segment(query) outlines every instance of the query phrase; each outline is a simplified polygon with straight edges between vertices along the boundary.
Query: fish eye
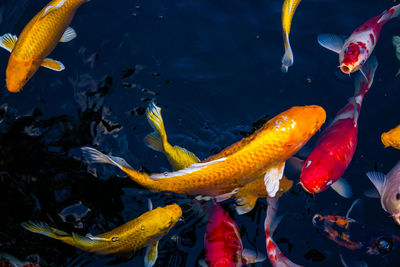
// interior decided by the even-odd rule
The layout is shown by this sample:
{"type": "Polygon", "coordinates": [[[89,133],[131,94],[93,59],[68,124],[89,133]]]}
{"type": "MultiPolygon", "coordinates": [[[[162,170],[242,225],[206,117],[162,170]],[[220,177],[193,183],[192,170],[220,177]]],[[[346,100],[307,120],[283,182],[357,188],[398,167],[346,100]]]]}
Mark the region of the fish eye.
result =
{"type": "Polygon", "coordinates": [[[392,250],[393,246],[392,240],[387,238],[382,237],[378,239],[376,243],[377,248],[380,253],[385,254],[389,253],[392,250]]]}
{"type": "Polygon", "coordinates": [[[348,51],[349,50],[348,47],[347,47],[344,52],[346,54],[348,51]]]}
{"type": "Polygon", "coordinates": [[[364,64],[365,62],[364,58],[362,61],[361,59],[361,64],[364,64]]]}
{"type": "Polygon", "coordinates": [[[400,200],[400,193],[397,193],[396,196],[396,200],[400,200]]]}

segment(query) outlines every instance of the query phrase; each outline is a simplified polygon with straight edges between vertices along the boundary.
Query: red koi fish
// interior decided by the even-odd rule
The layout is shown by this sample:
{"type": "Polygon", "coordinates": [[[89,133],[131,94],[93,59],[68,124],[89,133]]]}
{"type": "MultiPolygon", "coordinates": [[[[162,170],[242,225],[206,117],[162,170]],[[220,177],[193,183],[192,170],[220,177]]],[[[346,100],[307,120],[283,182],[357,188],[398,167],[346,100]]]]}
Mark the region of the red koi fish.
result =
{"type": "Polygon", "coordinates": [[[350,98],[348,104],[340,110],[329,127],[325,129],[319,139],[315,148],[310,154],[304,164],[302,170],[300,177],[300,183],[304,190],[312,194],[316,194],[325,190],[330,186],[341,195],[345,197],[351,197],[351,188],[345,184],[343,179],[338,180],[343,174],[351,161],[357,145],[358,119],[364,95],[368,92],[372,84],[374,76],[378,63],[375,57],[371,57],[363,68],[366,72],[367,82],[359,73],[355,80],[355,93],[354,97],[350,98]]]}
{"type": "Polygon", "coordinates": [[[302,267],[292,262],[286,257],[282,253],[276,243],[273,241],[272,236],[282,217],[283,216],[275,217],[278,206],[278,198],[268,198],[268,206],[266,218],[264,224],[265,233],[266,237],[266,248],[268,257],[272,266],[275,267],[302,267]]]}
{"type": "Polygon", "coordinates": [[[255,252],[249,250],[243,249],[243,247],[238,227],[236,223],[229,215],[226,211],[217,204],[216,204],[211,208],[211,212],[209,219],[204,238],[205,250],[206,259],[205,257],[206,264],[201,265],[207,265],[211,267],[234,267],[252,263],[261,262],[266,258],[262,255],[257,257],[255,252]]]}
{"type": "Polygon", "coordinates": [[[378,40],[381,29],[384,24],[391,19],[398,16],[400,13],[400,4],[385,11],[381,14],[369,20],[359,27],[351,34],[349,38],[345,40],[341,37],[333,34],[320,34],[318,37],[318,43],[322,46],[339,54],[340,69],[343,73],[348,74],[352,73],[358,70],[360,70],[366,79],[365,73],[362,72],[362,66],[370,56],[378,40]]]}

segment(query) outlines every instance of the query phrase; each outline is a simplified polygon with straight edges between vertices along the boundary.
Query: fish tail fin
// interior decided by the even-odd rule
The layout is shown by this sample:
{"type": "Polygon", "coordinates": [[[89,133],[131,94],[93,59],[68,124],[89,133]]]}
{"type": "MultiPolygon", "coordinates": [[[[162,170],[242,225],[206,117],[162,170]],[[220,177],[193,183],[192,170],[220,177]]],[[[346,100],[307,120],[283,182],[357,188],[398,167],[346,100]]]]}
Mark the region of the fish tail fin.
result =
{"type": "Polygon", "coordinates": [[[382,24],[383,24],[390,20],[391,19],[400,15],[400,4],[394,6],[388,10],[385,10],[382,14],[381,18],[379,19],[377,23],[382,24]]]}
{"type": "Polygon", "coordinates": [[[65,232],[49,226],[49,225],[43,222],[39,222],[27,221],[29,222],[24,222],[20,225],[23,227],[27,230],[36,233],[44,235],[55,239],[59,239],[64,238],[70,236],[69,234],[65,232]]]}
{"type": "Polygon", "coordinates": [[[157,106],[154,102],[151,102],[146,110],[146,116],[151,127],[153,128],[154,132],[150,134],[145,137],[144,141],[148,147],[152,148],[152,149],[160,152],[164,152],[164,143],[168,143],[162,116],[161,113],[161,108],[157,106]]]}
{"type": "Polygon", "coordinates": [[[363,96],[368,92],[372,85],[375,73],[376,70],[378,66],[378,62],[375,56],[371,56],[366,63],[362,66],[362,70],[365,75],[365,78],[361,73],[357,73],[355,79],[355,91],[354,95],[355,97],[360,96],[364,97],[363,96]]]}
{"type": "Polygon", "coordinates": [[[89,147],[83,147],[81,148],[83,156],[88,163],[105,163],[113,165],[119,168],[124,171],[124,168],[133,169],[123,158],[112,156],[106,155],[99,151],[93,148],[89,147]]]}
{"type": "Polygon", "coordinates": [[[290,45],[288,33],[284,33],[284,37],[283,35],[284,41],[285,53],[281,60],[282,64],[281,70],[283,73],[287,73],[289,67],[293,65],[294,59],[292,50],[290,45]]]}

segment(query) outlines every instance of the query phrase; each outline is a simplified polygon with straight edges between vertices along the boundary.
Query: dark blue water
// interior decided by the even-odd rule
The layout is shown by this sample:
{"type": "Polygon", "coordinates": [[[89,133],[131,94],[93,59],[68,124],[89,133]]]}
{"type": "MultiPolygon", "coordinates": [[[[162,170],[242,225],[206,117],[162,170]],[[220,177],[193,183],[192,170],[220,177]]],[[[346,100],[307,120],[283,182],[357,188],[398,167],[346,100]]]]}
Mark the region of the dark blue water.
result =
{"type": "MultiPolygon", "coordinates": [[[[286,75],[281,73],[281,58],[284,52],[281,34],[281,1],[221,1],[209,0],[164,1],[118,1],[92,0],[79,9],[71,25],[79,36],[69,43],[60,43],[50,56],[64,63],[66,70],[59,73],[41,68],[19,94],[9,94],[3,81],[0,96],[0,249],[23,259],[36,253],[44,266],[99,266],[107,264],[122,266],[142,266],[144,250],[126,258],[89,254],[52,239],[27,232],[19,224],[27,220],[40,220],[68,232],[98,234],[115,228],[147,211],[147,199],[151,198],[155,207],[177,202],[183,206],[185,222],[180,222],[160,242],[157,266],[195,266],[203,256],[203,238],[207,220],[200,206],[191,207],[186,196],[152,193],[140,187],[111,166],[88,166],[81,161],[80,147],[88,145],[124,158],[135,168],[150,172],[160,172],[171,169],[163,155],[147,148],[142,140],[151,130],[144,115],[148,103],[153,100],[161,106],[170,143],[185,147],[202,159],[239,140],[255,127],[254,123],[261,119],[267,119],[295,105],[318,104],[326,109],[328,123],[354,92],[353,80],[339,73],[337,55],[319,46],[316,40],[318,33],[328,32],[348,35],[359,25],[394,5],[390,0],[303,0],[295,13],[290,36],[295,62],[286,75]]],[[[356,196],[365,199],[365,220],[368,224],[400,234],[400,230],[382,209],[379,200],[363,198],[363,191],[372,187],[365,173],[374,170],[388,172],[399,159],[399,151],[384,148],[380,141],[380,134],[399,124],[400,78],[395,77],[400,65],[392,45],[392,35],[400,35],[400,19],[394,19],[383,27],[375,52],[379,65],[372,88],[365,97],[359,121],[359,139],[356,153],[344,176],[349,179],[356,196]]],[[[337,245],[315,231],[310,219],[316,213],[344,215],[354,199],[347,200],[328,190],[312,198],[297,185],[280,199],[280,211],[286,213],[274,236],[284,254],[296,263],[308,266],[341,266],[337,245]]],[[[0,2],[0,35],[9,32],[18,35],[26,24],[48,1],[9,0],[0,2]]],[[[251,214],[239,216],[231,212],[240,227],[244,247],[265,253],[264,223],[266,200],[260,200],[251,214]]],[[[9,53],[3,49],[0,53],[0,80],[4,81],[9,53]]],[[[373,258],[365,257],[367,261],[397,267],[398,262],[389,257],[373,258]]],[[[311,151],[317,135],[307,145],[302,151],[311,151]]],[[[233,209],[233,201],[227,201],[225,207],[233,209]]],[[[296,181],[299,177],[289,173],[288,177],[296,181]]],[[[268,260],[257,266],[270,266],[268,260]]]]}

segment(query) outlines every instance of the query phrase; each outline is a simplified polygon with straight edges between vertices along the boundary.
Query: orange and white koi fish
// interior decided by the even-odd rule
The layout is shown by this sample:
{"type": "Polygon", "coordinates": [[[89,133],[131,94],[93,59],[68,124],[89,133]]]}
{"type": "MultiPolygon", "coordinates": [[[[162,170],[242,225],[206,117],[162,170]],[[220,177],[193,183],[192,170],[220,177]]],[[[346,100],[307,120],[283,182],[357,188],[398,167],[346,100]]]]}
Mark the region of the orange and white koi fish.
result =
{"type": "Polygon", "coordinates": [[[199,163],[194,163],[190,167],[176,171],[149,175],[135,170],[121,158],[106,155],[95,149],[87,147],[82,148],[85,158],[92,163],[108,163],[116,166],[128,174],[131,179],[152,191],[170,191],[195,196],[222,197],[235,194],[239,188],[264,174],[264,181],[268,195],[274,197],[279,189],[279,183],[283,175],[285,161],[297,152],[315,133],[325,121],[326,113],[322,107],[314,105],[312,106],[294,107],[276,116],[266,123],[258,131],[225,149],[219,153],[199,163]]]}
{"type": "Polygon", "coordinates": [[[302,0],[285,0],[283,5],[282,8],[282,20],[283,36],[285,52],[284,56],[282,58],[282,65],[281,69],[283,73],[287,72],[289,67],[293,65],[294,59],[292,50],[290,44],[289,39],[289,35],[293,16],[297,7],[301,1],[302,0]]]}
{"type": "Polygon", "coordinates": [[[274,232],[279,223],[283,216],[276,217],[276,213],[278,206],[278,200],[275,198],[268,198],[268,205],[266,218],[264,223],[264,227],[266,236],[266,248],[268,257],[272,266],[277,267],[302,267],[294,263],[284,256],[277,245],[272,238],[274,232]]]}
{"type": "MultiPolygon", "coordinates": [[[[154,131],[146,136],[144,140],[147,146],[164,154],[175,171],[186,168],[195,163],[199,163],[200,161],[193,153],[179,146],[173,146],[168,142],[163,120],[161,113],[161,108],[157,106],[152,101],[146,111],[146,115],[148,120],[154,131]]],[[[254,207],[258,198],[267,198],[268,196],[264,182],[264,176],[262,175],[244,186],[239,188],[236,194],[232,195],[236,202],[236,211],[240,214],[244,214],[250,212],[254,207]]],[[[280,197],[292,187],[294,181],[287,179],[284,175],[280,182],[278,191],[275,197],[280,197]]],[[[224,200],[219,198],[216,200],[224,200]]]]}
{"type": "Polygon", "coordinates": [[[65,69],[64,65],[60,62],[50,58],[46,58],[54,49],[59,42],[66,42],[70,41],[76,37],[76,33],[72,28],[68,27],[76,11],[80,5],[90,0],[53,0],[40,11],[25,27],[18,38],[14,35],[8,33],[0,37],[0,47],[1,47],[11,52],[6,71],[6,83],[7,87],[10,92],[19,92],[28,81],[36,72],[40,66],[48,68],[57,71],[61,71],[65,69]]]}
{"type": "Polygon", "coordinates": [[[381,140],[385,147],[385,148],[391,146],[394,148],[399,149],[400,149],[400,125],[398,125],[398,126],[391,130],[382,134],[381,136],[381,140]]]}
{"type": "Polygon", "coordinates": [[[381,14],[369,20],[359,27],[351,34],[349,38],[344,41],[342,37],[332,34],[320,34],[318,37],[318,43],[322,46],[339,54],[340,69],[343,73],[348,74],[352,73],[358,70],[365,76],[361,68],[370,56],[378,40],[381,29],[384,24],[391,19],[398,16],[400,13],[400,4],[385,11],[381,14]]]}

